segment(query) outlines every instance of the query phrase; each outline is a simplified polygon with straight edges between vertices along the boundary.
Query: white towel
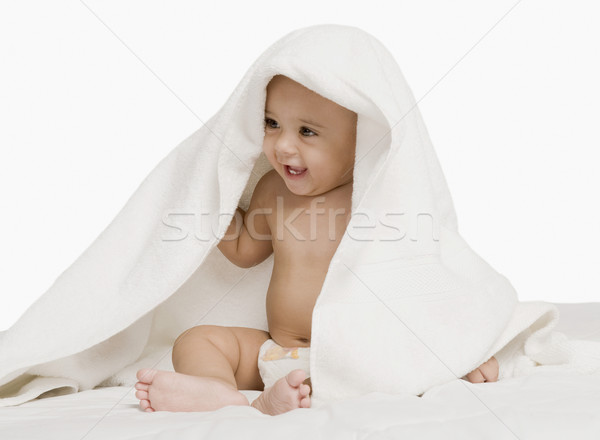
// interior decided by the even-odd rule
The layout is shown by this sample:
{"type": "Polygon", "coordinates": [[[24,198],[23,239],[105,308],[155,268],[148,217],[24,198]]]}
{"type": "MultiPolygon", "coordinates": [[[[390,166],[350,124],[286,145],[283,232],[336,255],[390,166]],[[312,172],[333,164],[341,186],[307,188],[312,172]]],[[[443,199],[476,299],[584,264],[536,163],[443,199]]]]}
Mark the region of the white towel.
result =
{"type": "Polygon", "coordinates": [[[238,205],[245,209],[257,180],[271,168],[261,152],[266,85],[275,74],[282,74],[358,114],[356,155],[352,201],[352,218],[333,258],[313,312],[310,365],[314,405],[371,392],[420,394],[436,385],[460,378],[497,353],[503,378],[548,368],[586,373],[600,370],[599,344],[570,341],[552,329],[558,318],[556,307],[544,302],[520,303],[510,282],[474,253],[460,236],[450,194],[415,101],[393,57],[377,39],[354,26],[320,25],[292,31],[270,47],[253,63],[221,110],[168,154],[144,180],[112,222],[14,326],[0,336],[0,405],[16,405],[52,389],[56,393],[88,389],[100,384],[133,384],[138,367],[170,368],[170,345],[183,330],[198,324],[234,325],[266,329],[265,296],[273,264],[273,256],[251,270],[233,266],[216,247],[238,205]]]}

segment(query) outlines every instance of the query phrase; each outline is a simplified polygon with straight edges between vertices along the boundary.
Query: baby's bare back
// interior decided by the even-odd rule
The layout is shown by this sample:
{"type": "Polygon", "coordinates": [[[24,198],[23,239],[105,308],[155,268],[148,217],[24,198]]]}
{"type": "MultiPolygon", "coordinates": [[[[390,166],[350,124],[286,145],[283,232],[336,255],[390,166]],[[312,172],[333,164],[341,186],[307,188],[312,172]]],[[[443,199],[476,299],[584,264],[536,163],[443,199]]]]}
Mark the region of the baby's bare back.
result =
{"type": "Polygon", "coordinates": [[[312,315],[313,308],[322,286],[332,257],[343,235],[350,217],[352,188],[352,183],[341,186],[319,196],[298,196],[289,191],[280,176],[275,173],[270,181],[274,189],[265,201],[266,208],[271,208],[271,214],[265,216],[271,231],[274,257],[274,265],[266,300],[267,314],[270,336],[280,345],[285,347],[310,346],[312,315]]]}

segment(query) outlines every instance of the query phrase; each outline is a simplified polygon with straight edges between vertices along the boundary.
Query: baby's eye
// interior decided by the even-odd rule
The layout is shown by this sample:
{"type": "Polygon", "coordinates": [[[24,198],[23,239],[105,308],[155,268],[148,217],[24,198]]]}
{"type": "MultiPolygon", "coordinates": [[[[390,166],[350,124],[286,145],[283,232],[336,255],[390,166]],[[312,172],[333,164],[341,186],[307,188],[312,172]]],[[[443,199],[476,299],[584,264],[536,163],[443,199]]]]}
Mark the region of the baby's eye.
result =
{"type": "Polygon", "coordinates": [[[277,122],[269,118],[265,118],[264,121],[266,127],[271,128],[277,128],[271,126],[270,123],[275,123],[277,122]]]}
{"type": "MultiPolygon", "coordinates": [[[[277,124],[277,122],[269,118],[265,118],[264,120],[264,124],[265,128],[273,128],[271,129],[279,128],[270,124],[277,124]]],[[[305,137],[310,137],[318,135],[313,131],[305,127],[301,127],[301,131],[304,135],[307,132],[313,134],[309,134],[305,137]]]]}
{"type": "Polygon", "coordinates": [[[305,127],[301,127],[303,128],[300,130],[305,130],[311,133],[312,133],[314,134],[310,135],[306,137],[313,137],[311,136],[316,135],[316,133],[309,129],[305,127]]]}

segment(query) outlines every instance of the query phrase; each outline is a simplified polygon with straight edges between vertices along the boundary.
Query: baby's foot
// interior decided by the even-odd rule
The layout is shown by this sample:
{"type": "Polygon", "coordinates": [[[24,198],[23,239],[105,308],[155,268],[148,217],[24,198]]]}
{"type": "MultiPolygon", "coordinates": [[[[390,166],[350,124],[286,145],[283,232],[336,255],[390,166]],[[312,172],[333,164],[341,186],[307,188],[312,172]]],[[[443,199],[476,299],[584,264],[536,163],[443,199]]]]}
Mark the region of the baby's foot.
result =
{"type": "Polygon", "coordinates": [[[229,405],[249,405],[247,398],[241,393],[225,382],[215,378],[210,378],[187,375],[179,373],[149,369],[140,369],[136,375],[139,381],[135,385],[136,391],[135,395],[140,401],[140,407],[147,412],[158,411],[211,411],[229,405]]]}
{"type": "Polygon", "coordinates": [[[280,414],[298,408],[309,408],[311,404],[309,393],[310,393],[310,386],[302,383],[306,377],[305,370],[297,369],[292,371],[286,376],[280,379],[272,386],[266,389],[251,405],[266,414],[273,415],[280,414]]]}

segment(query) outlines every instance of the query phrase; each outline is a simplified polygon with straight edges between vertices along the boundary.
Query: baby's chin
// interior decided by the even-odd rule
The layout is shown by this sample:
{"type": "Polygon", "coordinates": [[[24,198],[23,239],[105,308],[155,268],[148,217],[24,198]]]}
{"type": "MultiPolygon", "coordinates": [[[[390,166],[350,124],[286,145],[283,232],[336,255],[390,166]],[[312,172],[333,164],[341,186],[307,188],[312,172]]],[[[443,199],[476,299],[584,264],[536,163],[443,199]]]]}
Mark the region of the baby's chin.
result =
{"type": "Polygon", "coordinates": [[[290,187],[290,185],[286,181],[286,186],[291,193],[297,196],[315,197],[318,196],[327,194],[330,190],[331,189],[316,189],[310,190],[312,189],[301,190],[297,188],[290,187]]]}
{"type": "Polygon", "coordinates": [[[310,196],[319,195],[317,194],[313,194],[309,192],[311,191],[299,190],[296,188],[292,187],[291,188],[287,181],[286,184],[286,186],[289,191],[293,194],[297,196],[310,196]]]}
{"type": "Polygon", "coordinates": [[[312,190],[309,188],[299,188],[294,186],[294,185],[287,181],[285,181],[286,186],[289,191],[293,194],[297,196],[305,196],[310,197],[317,196],[321,194],[323,194],[328,191],[312,190]]]}

